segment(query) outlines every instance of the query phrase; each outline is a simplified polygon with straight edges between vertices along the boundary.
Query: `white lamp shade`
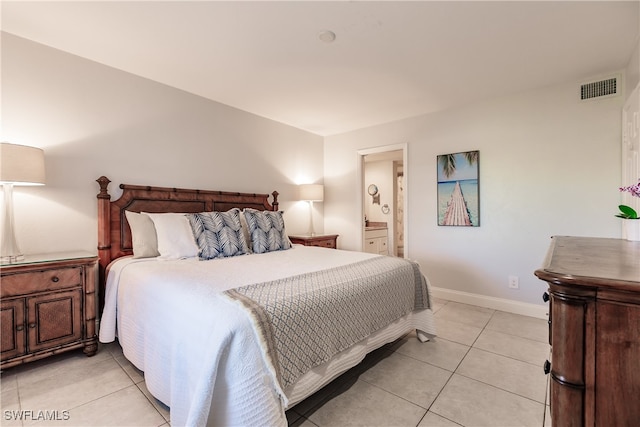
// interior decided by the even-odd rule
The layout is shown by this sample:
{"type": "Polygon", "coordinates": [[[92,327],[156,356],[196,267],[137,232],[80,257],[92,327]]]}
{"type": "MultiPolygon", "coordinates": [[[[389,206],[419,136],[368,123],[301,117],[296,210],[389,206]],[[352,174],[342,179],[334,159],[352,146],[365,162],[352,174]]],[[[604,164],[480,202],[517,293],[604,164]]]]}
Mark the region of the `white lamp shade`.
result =
{"type": "Polygon", "coordinates": [[[0,143],[0,184],[29,185],[41,185],[45,183],[45,175],[44,154],[43,150],[39,148],[7,143],[0,143]]]}
{"type": "Polygon", "coordinates": [[[324,193],[324,189],[323,185],[319,184],[304,184],[299,186],[299,199],[305,201],[323,201],[324,193]]]}

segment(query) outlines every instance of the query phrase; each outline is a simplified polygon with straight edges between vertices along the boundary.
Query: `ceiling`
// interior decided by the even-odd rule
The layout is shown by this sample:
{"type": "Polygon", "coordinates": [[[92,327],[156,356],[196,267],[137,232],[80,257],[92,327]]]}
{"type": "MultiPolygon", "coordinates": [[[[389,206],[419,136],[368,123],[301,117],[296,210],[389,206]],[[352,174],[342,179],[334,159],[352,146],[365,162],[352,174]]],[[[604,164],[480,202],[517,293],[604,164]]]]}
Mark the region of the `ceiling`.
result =
{"type": "Polygon", "coordinates": [[[1,13],[2,30],[61,50],[320,135],[330,135],[441,110],[494,97],[558,83],[594,78],[626,67],[638,39],[639,16],[638,1],[537,2],[337,1],[225,1],[99,1],[3,1],[1,13]],[[336,38],[331,44],[318,39],[322,30],[334,31],[336,38]]]}

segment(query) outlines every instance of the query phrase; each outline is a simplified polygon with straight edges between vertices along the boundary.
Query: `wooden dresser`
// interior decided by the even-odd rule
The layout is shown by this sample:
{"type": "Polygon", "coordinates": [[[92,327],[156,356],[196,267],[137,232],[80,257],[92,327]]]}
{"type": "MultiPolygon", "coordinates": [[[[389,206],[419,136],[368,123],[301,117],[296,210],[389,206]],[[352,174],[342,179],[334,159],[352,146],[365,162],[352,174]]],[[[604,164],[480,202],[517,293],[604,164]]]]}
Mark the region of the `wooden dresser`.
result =
{"type": "Polygon", "coordinates": [[[616,239],[554,236],[544,267],[536,271],[535,276],[549,283],[549,293],[543,297],[550,302],[549,321],[549,336],[553,357],[544,367],[551,375],[551,394],[550,398],[552,426],[640,426],[640,243],[616,239]]]}
{"type": "Polygon", "coordinates": [[[46,357],[61,352],[79,348],[83,348],[88,357],[95,354],[98,348],[95,324],[96,318],[96,298],[97,256],[83,252],[28,255],[24,260],[0,266],[0,289],[1,369],[46,357]]]}
{"type": "Polygon", "coordinates": [[[314,246],[337,249],[337,239],[338,235],[327,235],[305,236],[293,236],[289,236],[292,243],[305,245],[306,246],[314,246]]]}

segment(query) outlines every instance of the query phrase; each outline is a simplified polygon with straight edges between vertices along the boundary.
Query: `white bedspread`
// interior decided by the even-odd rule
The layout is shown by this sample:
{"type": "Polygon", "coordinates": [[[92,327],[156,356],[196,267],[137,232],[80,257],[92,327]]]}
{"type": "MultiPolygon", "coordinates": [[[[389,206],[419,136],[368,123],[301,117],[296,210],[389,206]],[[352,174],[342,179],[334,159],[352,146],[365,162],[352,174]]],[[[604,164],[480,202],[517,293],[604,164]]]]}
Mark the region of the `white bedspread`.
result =
{"type": "Polygon", "coordinates": [[[294,245],[290,250],[204,261],[190,260],[170,261],[124,258],[113,263],[108,276],[104,310],[100,325],[100,342],[112,342],[117,334],[125,356],[144,373],[147,387],[154,396],[169,406],[172,426],[233,425],[288,425],[283,411],[363,359],[365,354],[415,328],[435,335],[431,310],[421,310],[403,318],[307,374],[286,390],[281,390],[267,368],[250,319],[247,313],[220,293],[225,290],[241,286],[342,265],[377,256],[363,253],[294,245]]]}

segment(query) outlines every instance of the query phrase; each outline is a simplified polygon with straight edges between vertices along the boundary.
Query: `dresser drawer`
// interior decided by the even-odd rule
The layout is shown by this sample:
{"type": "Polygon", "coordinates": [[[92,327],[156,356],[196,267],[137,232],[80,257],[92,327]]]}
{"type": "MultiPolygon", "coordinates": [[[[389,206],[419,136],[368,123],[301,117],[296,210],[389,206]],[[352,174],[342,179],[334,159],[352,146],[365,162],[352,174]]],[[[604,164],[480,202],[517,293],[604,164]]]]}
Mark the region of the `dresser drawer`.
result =
{"type": "Polygon", "coordinates": [[[22,295],[34,292],[62,289],[82,286],[82,269],[78,267],[72,267],[70,268],[60,268],[9,274],[2,276],[2,285],[0,294],[2,297],[22,295]]]}
{"type": "Polygon", "coordinates": [[[384,238],[386,239],[387,237],[388,232],[386,228],[384,229],[365,230],[365,239],[384,238]]]}
{"type": "Polygon", "coordinates": [[[585,344],[585,331],[586,305],[583,299],[564,296],[560,297],[552,292],[552,310],[551,315],[553,320],[552,329],[552,373],[564,383],[568,383],[577,388],[584,387],[585,382],[584,371],[584,359],[577,356],[583,351],[585,344]]]}
{"type": "Polygon", "coordinates": [[[370,239],[366,239],[364,243],[364,247],[363,250],[364,252],[377,254],[379,253],[379,249],[378,240],[380,239],[372,238],[370,239]]]}
{"type": "Polygon", "coordinates": [[[336,240],[337,239],[333,238],[331,239],[317,240],[309,243],[309,246],[313,246],[331,248],[335,249],[336,247],[336,240]]]}

